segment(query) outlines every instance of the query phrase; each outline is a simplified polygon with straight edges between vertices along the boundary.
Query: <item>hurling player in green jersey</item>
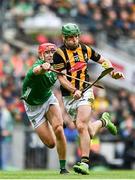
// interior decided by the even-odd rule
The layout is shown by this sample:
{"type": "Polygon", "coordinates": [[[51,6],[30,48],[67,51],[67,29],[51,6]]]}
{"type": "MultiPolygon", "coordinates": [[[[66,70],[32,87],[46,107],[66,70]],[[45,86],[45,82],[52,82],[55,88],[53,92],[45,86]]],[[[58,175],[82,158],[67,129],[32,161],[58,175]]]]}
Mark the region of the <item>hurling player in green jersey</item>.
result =
{"type": "Polygon", "coordinates": [[[26,112],[30,121],[36,132],[44,144],[50,148],[54,148],[56,144],[60,165],[60,174],[64,174],[68,173],[65,166],[66,166],[66,139],[64,134],[63,125],[62,113],[61,112],[58,101],[54,95],[51,89],[52,85],[53,86],[57,79],[56,74],[53,72],[49,71],[50,66],[51,68],[52,59],[53,55],[56,50],[56,45],[51,43],[46,43],[39,45],[38,52],[39,57],[37,61],[35,63],[29,70],[23,82],[22,93],[22,97],[24,104],[26,112]]]}

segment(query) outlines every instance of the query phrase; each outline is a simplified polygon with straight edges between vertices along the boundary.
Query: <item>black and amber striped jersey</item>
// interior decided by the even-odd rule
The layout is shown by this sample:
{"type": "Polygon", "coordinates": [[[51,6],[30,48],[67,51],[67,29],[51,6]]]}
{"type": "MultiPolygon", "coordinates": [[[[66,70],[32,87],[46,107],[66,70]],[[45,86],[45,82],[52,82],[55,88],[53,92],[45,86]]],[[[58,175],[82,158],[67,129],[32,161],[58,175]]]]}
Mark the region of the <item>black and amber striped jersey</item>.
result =
{"type": "MultiPolygon", "coordinates": [[[[89,81],[88,67],[87,64],[90,59],[96,62],[100,59],[100,54],[98,54],[95,50],[88,46],[83,44],[79,44],[78,48],[74,50],[67,49],[65,45],[64,45],[57,49],[58,50],[54,53],[53,60],[53,65],[55,70],[61,71],[65,69],[67,74],[73,77],[80,78],[78,79],[89,81]],[[70,71],[71,69],[77,62],[81,62],[86,63],[86,67],[85,65],[81,70],[73,72],[70,71]]],[[[80,90],[83,90],[87,85],[83,82],[81,82],[79,81],[68,77],[67,79],[71,82],[73,86],[80,90]]],[[[61,91],[63,96],[69,96],[70,94],[70,92],[61,86],[61,91]]]]}

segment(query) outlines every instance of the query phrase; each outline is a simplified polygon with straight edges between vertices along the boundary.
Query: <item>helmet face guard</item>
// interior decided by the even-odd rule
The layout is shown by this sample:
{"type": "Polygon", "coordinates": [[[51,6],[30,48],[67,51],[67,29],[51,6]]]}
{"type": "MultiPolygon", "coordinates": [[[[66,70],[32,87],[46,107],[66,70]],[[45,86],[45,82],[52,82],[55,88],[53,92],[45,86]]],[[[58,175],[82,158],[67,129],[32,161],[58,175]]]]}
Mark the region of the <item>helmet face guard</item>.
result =
{"type": "Polygon", "coordinates": [[[44,43],[40,45],[39,45],[38,49],[38,53],[39,55],[43,54],[48,51],[56,51],[57,48],[55,44],[49,43],[44,43]]]}
{"type": "Polygon", "coordinates": [[[79,36],[81,33],[79,27],[75,24],[69,23],[67,24],[62,26],[62,32],[63,36],[67,37],[74,36],[79,36]]]}

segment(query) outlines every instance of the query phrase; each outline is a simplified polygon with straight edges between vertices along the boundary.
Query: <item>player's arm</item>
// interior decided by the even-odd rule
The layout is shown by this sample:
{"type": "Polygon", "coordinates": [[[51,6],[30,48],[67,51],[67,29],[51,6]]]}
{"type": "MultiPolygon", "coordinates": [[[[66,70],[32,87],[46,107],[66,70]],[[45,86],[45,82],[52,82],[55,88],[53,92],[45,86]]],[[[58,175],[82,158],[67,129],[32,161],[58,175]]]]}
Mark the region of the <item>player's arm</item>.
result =
{"type": "MultiPolygon", "coordinates": [[[[98,53],[93,49],[91,47],[91,59],[96,62],[102,65],[103,68],[106,69],[112,67],[113,67],[113,66],[110,60],[105,58],[98,53]]],[[[110,74],[112,78],[117,79],[124,78],[124,76],[122,72],[116,71],[115,70],[110,73],[110,74]]]]}
{"type": "Polygon", "coordinates": [[[62,75],[58,75],[58,79],[59,79],[61,85],[66,89],[73,94],[74,98],[77,99],[81,97],[82,92],[75,88],[66,77],[67,76],[62,75]]]}
{"type": "MultiPolygon", "coordinates": [[[[67,77],[64,75],[58,74],[57,76],[59,80],[61,85],[66,89],[74,95],[72,96],[76,99],[79,99],[81,96],[82,92],[77,89],[72,85],[70,81],[68,81],[67,77]]],[[[66,73],[66,66],[62,57],[56,52],[55,52],[53,56],[54,68],[55,69],[58,71],[66,73]]]]}
{"type": "MultiPolygon", "coordinates": [[[[99,63],[101,64],[103,68],[107,69],[108,68],[113,67],[113,66],[110,60],[106,59],[101,56],[98,62],[99,63]]],[[[118,71],[115,71],[115,70],[110,73],[110,74],[112,78],[116,79],[125,78],[123,73],[118,71]]]]}
{"type": "Polygon", "coordinates": [[[50,64],[46,62],[47,63],[40,64],[42,65],[37,65],[37,66],[33,68],[33,73],[36,75],[42,74],[49,70],[51,66],[50,64]]]}

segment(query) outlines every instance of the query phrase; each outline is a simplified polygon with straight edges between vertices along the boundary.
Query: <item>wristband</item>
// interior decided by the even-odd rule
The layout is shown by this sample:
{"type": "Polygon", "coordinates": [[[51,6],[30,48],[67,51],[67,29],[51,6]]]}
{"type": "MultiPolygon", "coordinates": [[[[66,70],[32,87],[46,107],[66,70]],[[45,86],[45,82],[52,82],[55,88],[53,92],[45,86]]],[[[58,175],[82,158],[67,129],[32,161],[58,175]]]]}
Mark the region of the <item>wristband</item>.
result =
{"type": "Polygon", "coordinates": [[[108,62],[106,61],[105,60],[102,64],[102,66],[104,69],[108,69],[110,66],[108,62]]]}

